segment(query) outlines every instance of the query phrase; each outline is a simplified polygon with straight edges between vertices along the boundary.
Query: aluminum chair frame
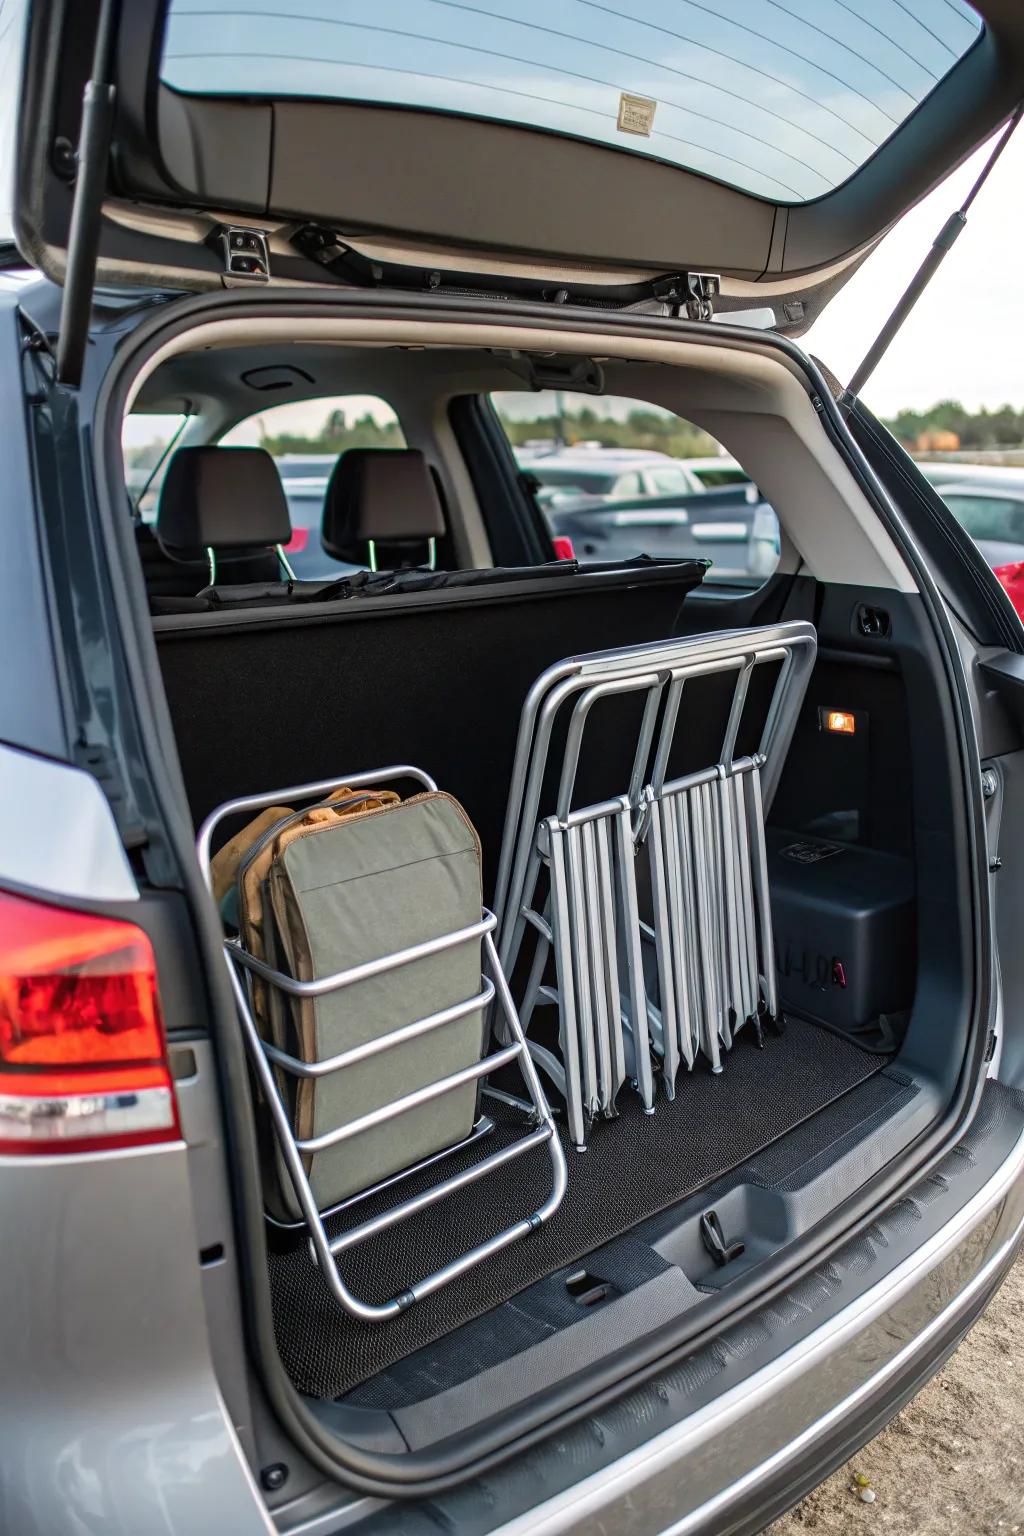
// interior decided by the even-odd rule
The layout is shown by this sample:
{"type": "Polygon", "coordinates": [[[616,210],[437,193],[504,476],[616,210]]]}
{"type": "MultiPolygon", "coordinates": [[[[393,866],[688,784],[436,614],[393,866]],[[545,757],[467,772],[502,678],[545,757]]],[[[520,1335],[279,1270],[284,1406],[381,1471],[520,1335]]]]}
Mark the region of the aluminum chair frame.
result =
{"type": "Polygon", "coordinates": [[[737,1029],[750,1019],[760,1034],[763,1018],[778,1016],[763,823],[797,719],[817,648],[813,626],[796,622],[594,653],[557,663],[538,678],[526,698],[520,722],[496,890],[500,926],[499,955],[508,975],[519,957],[528,924],[539,934],[521,1010],[525,1030],[540,999],[559,1003],[562,1061],[531,1042],[534,1056],[566,1098],[571,1139],[585,1146],[586,1123],[597,1113],[613,1114],[625,1045],[619,995],[626,996],[637,1089],[648,1112],[654,1101],[649,1042],[660,1048],[664,1089],[672,1097],[681,1060],[690,1067],[700,1049],[717,1071],[737,1029]],[[647,694],[627,793],[599,805],[569,810],[588,714],[599,699],[640,690],[647,694]],[[704,770],[665,782],[686,680],[730,670],[737,676],[719,758],[704,770]],[[781,662],[757,753],[736,761],[735,746],[753,671],[768,662],[781,662]],[[572,704],[554,815],[538,820],[539,805],[556,719],[572,704]],[[645,844],[651,861],[654,924],[640,922],[632,857],[645,844]],[[642,936],[655,943],[661,1006],[654,1006],[643,983],[642,936]],[[542,913],[534,908],[543,864],[550,866],[552,890],[542,913]],[[617,905],[610,910],[603,871],[615,853],[617,905]],[[556,987],[542,985],[551,947],[555,950],[556,987]],[[619,968],[619,985],[611,983],[611,961],[619,968]]]}
{"type": "MultiPolygon", "coordinates": [[[[391,1319],[494,1253],[534,1231],[557,1211],[566,1190],[567,1170],[563,1148],[533,1061],[494,943],[495,917],[485,909],[479,922],[313,981],[298,981],[247,952],[238,941],[225,940],[224,953],[243,1036],[309,1236],[311,1252],[337,1302],[351,1316],[369,1323],[391,1319]],[[528,1113],[535,1124],[525,1135],[394,1206],[331,1239],[303,1165],[303,1156],[337,1145],[463,1085],[476,1081],[515,1061],[519,1066],[529,1094],[528,1113]],[[482,941],[486,971],[479,991],[469,998],[317,1063],[303,1062],[261,1038],[253,1016],[247,978],[256,975],[291,997],[316,998],[462,944],[482,941]],[[552,1165],[551,1189],[545,1201],[535,1210],[379,1304],[365,1302],[353,1294],[339,1273],[335,1258],[521,1156],[546,1145],[552,1165]],[[500,1012],[506,1044],[471,1065],[315,1137],[296,1139],[278,1081],[278,1071],[299,1078],[318,1078],[362,1062],[471,1013],[493,1006],[500,1012]]],[[[411,778],[432,792],[437,784],[421,770],[405,764],[234,799],[216,808],[203,823],[196,843],[200,869],[211,893],[210,849],[213,831],[228,816],[325,796],[335,789],[411,778]]],[[[343,1208],[416,1172],[423,1171],[476,1139],[477,1134],[341,1204],[343,1208]]]]}

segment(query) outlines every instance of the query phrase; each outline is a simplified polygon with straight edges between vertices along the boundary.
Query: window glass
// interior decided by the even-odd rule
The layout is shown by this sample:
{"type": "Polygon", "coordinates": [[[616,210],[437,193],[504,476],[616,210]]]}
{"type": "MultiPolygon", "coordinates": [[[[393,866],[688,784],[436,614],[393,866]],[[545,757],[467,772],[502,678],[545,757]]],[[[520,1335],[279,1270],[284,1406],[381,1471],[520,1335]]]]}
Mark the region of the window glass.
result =
{"type": "Polygon", "coordinates": [[[849,178],[912,114],[979,38],[981,18],[962,0],[735,0],[725,7],[680,0],[627,0],[623,5],[580,0],[378,0],[372,8],[310,0],[277,0],[273,6],[226,0],[214,6],[171,0],[160,74],[178,92],[331,98],[415,107],[515,123],[605,144],[692,169],[775,201],[800,202],[821,196],[849,178]]]}
{"type": "Polygon", "coordinates": [[[706,580],[747,586],[758,585],[777,568],[780,547],[778,520],[740,467],[714,439],[693,424],[660,407],[632,399],[543,391],[535,393],[501,392],[490,397],[520,468],[530,475],[537,503],[553,537],[569,540],[580,561],[619,561],[639,556],[707,559],[712,562],[706,580]],[[700,460],[706,475],[692,480],[688,460],[700,460]],[[724,477],[721,484],[712,483],[716,471],[724,477]]]}
{"type": "Polygon", "coordinates": [[[709,489],[722,486],[746,483],[749,477],[740,467],[710,467],[703,465],[695,465],[690,467],[690,471],[705,488],[709,489]]]}
{"type": "Polygon", "coordinates": [[[649,478],[655,493],[659,495],[674,495],[687,492],[691,487],[686,475],[682,469],[673,467],[668,469],[657,469],[650,471],[649,478]]]}
{"type": "Polygon", "coordinates": [[[262,446],[274,456],[284,486],[292,523],[292,538],[286,550],[290,564],[299,580],[335,576],[348,568],[324,552],[319,534],[327,482],[339,456],[351,448],[401,448],[407,445],[393,407],[378,396],[347,395],[272,406],[237,423],[220,440],[223,446],[262,446]]]}
{"type": "Polygon", "coordinates": [[[160,485],[173,448],[181,437],[190,418],[186,413],[149,413],[137,412],[126,416],[122,431],[122,445],[127,489],[134,510],[146,521],[154,520],[160,485]]]}
{"type": "Polygon", "coordinates": [[[1024,499],[1018,500],[1007,497],[972,495],[953,492],[945,493],[940,490],[957,519],[975,540],[1017,543],[1024,543],[1024,499]]]}

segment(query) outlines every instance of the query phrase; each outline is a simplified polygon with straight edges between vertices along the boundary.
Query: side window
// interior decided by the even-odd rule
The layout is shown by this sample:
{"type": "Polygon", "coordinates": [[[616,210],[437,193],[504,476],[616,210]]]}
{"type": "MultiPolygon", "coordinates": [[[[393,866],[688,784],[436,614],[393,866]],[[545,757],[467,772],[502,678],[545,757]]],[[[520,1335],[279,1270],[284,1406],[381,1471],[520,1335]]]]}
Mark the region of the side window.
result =
{"type": "Polygon", "coordinates": [[[325,553],[319,537],[326,485],[338,457],[351,447],[400,448],[406,446],[400,423],[392,407],[378,396],[350,395],[273,406],[241,420],[219,439],[224,446],[262,446],[274,456],[287,496],[292,526],[292,538],[285,551],[298,579],[330,578],[349,568],[325,553]]]}
{"type": "Polygon", "coordinates": [[[655,469],[649,473],[649,478],[655,494],[659,496],[686,494],[690,489],[690,485],[683,470],[674,467],[666,469],[655,469]]]}
{"type": "Polygon", "coordinates": [[[146,522],[152,522],[155,518],[160,485],[172,452],[182,438],[191,419],[187,413],[165,413],[133,412],[125,418],[122,431],[122,447],[126,486],[133,513],[146,522]]]}
{"type": "Polygon", "coordinates": [[[953,491],[946,493],[939,489],[962,527],[976,540],[1004,543],[1024,543],[1024,500],[1015,500],[1009,497],[960,494],[953,491]]]}
{"type": "Polygon", "coordinates": [[[498,392],[490,397],[519,467],[530,476],[540,510],[553,537],[569,541],[576,556],[583,561],[620,561],[644,554],[657,558],[702,558],[712,562],[706,581],[759,586],[777,567],[780,549],[778,521],[742,468],[702,429],[657,405],[635,399],[544,391],[529,393],[498,392]]]}
{"type": "Polygon", "coordinates": [[[691,471],[702,486],[706,489],[710,489],[725,486],[749,483],[749,477],[738,467],[701,466],[693,467],[691,471]]]}

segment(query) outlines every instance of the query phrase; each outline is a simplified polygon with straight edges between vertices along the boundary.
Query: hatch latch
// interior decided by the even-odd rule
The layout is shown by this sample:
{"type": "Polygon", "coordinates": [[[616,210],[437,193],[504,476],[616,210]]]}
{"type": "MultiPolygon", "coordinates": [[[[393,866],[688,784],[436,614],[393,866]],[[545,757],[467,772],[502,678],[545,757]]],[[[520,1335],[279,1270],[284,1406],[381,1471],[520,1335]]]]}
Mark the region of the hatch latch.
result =
{"type": "Polygon", "coordinates": [[[219,226],[212,237],[220,246],[224,262],[223,279],[225,286],[245,285],[251,283],[265,283],[269,281],[269,252],[266,232],[256,229],[232,226],[219,226]]]}
{"type": "Polygon", "coordinates": [[[683,313],[692,321],[711,321],[715,301],[720,293],[721,280],[718,274],[694,272],[685,272],[654,280],[651,286],[655,297],[672,308],[677,316],[683,313]]]}

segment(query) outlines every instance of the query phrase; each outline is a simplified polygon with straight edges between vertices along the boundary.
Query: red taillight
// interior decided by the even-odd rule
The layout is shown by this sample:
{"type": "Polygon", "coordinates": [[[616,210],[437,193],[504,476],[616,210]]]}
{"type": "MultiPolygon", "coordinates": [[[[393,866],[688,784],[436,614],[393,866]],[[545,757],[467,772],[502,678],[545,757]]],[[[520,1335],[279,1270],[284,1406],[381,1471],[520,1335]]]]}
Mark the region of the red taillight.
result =
{"type": "Polygon", "coordinates": [[[176,1106],[166,1054],[152,948],[146,933],[131,923],[58,908],[0,892],[0,1150],[32,1152],[83,1150],[171,1140],[179,1135],[176,1106]]]}
{"type": "Polygon", "coordinates": [[[552,536],[552,545],[556,560],[563,561],[571,561],[576,559],[572,539],[567,536],[556,536],[552,536]]]}
{"type": "Polygon", "coordinates": [[[1024,620],[1024,562],[1013,562],[994,569],[995,575],[1008,594],[1018,615],[1024,620]]]}
{"type": "Polygon", "coordinates": [[[283,547],[285,553],[302,552],[307,548],[310,530],[305,527],[297,527],[292,530],[291,539],[283,547]]]}

